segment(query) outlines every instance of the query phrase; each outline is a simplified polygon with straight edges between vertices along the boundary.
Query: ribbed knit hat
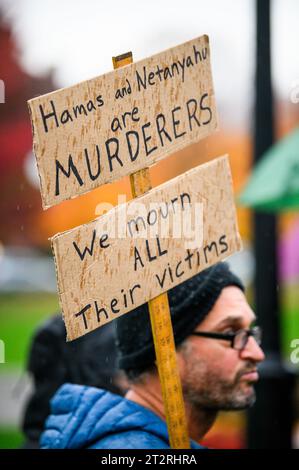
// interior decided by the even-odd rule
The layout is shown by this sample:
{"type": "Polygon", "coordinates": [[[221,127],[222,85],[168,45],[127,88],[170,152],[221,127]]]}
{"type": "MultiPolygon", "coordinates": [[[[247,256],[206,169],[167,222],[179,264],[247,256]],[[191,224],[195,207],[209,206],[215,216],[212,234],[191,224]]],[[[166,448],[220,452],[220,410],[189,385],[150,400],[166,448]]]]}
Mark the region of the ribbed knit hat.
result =
{"type": "MultiPolygon", "coordinates": [[[[236,286],[244,291],[244,287],[240,279],[230,271],[227,263],[221,262],[196,275],[188,280],[168,291],[168,295],[173,328],[176,347],[183,342],[194,330],[210,311],[220,295],[223,288],[230,286],[236,286]]],[[[155,363],[155,353],[147,303],[116,319],[116,341],[118,352],[118,359],[119,367],[125,371],[134,370],[143,371],[155,363]]]]}

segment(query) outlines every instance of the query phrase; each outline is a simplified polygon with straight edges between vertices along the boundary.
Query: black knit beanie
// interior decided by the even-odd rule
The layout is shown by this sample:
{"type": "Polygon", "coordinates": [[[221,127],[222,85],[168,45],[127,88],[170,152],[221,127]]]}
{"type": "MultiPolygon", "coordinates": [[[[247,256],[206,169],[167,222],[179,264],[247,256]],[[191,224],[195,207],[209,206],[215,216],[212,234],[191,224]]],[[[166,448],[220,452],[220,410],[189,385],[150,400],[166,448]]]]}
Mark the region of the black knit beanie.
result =
{"type": "MultiPolygon", "coordinates": [[[[244,287],[240,279],[230,271],[227,263],[221,262],[201,272],[190,279],[175,287],[168,291],[168,295],[175,341],[176,346],[183,342],[194,330],[210,311],[220,295],[223,288],[233,285],[238,287],[244,291],[244,287]]],[[[140,306],[128,313],[120,317],[116,321],[116,341],[118,352],[118,363],[120,368],[126,371],[136,371],[140,372],[155,364],[155,353],[147,303],[140,306]]]]}

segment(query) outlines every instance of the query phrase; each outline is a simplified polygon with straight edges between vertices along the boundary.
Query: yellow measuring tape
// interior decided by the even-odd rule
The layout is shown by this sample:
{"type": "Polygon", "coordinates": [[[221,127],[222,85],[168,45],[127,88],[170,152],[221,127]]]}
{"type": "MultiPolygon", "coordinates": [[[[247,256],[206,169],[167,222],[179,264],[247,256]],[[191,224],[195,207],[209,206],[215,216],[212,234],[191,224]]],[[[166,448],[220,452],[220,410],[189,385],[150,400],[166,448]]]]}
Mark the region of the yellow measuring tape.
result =
{"type": "MultiPolygon", "coordinates": [[[[180,378],[178,370],[174,339],[169,306],[167,292],[149,301],[149,308],[152,331],[156,355],[156,360],[162,392],[166,420],[171,448],[176,449],[190,449],[190,443],[188,434],[183,396],[180,378]]],[[[131,190],[134,198],[143,194],[152,188],[150,179],[149,168],[144,168],[130,175],[131,190]]],[[[120,68],[133,62],[132,52],[112,58],[114,69],[120,68]]]]}

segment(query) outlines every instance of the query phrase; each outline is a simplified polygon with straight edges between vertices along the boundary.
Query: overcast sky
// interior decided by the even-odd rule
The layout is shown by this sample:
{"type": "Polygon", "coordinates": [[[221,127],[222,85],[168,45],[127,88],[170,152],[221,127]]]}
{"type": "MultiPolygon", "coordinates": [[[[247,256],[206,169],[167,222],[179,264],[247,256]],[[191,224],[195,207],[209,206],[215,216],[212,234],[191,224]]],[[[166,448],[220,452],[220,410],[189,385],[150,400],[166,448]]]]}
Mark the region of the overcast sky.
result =
{"type": "MultiPolygon", "coordinates": [[[[0,0],[2,9],[12,26],[16,36],[24,67],[32,74],[40,75],[53,68],[57,87],[64,87],[106,72],[112,69],[111,57],[132,49],[134,60],[138,60],[206,33],[210,36],[213,73],[218,107],[226,110],[225,115],[231,125],[248,125],[252,94],[254,70],[254,44],[255,0],[152,0],[148,2],[139,0],[0,0]]],[[[273,79],[276,95],[282,98],[288,99],[293,85],[299,78],[299,30],[298,26],[299,12],[299,0],[272,0],[272,33],[273,79]]]]}

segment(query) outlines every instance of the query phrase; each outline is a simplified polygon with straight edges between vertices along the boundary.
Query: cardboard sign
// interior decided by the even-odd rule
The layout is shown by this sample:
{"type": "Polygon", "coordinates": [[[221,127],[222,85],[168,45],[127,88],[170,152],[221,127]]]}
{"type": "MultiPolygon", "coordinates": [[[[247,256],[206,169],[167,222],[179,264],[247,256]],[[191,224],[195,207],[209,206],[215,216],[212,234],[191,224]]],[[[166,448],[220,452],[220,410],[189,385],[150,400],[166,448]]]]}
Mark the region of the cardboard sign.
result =
{"type": "Polygon", "coordinates": [[[220,260],[241,249],[241,242],[238,230],[233,195],[228,157],[224,156],[199,166],[172,180],[125,204],[116,207],[94,221],[57,235],[52,238],[52,245],[55,257],[60,301],[69,340],[74,339],[105,324],[177,285],[220,260]],[[184,229],[178,234],[177,228],[188,227],[189,233],[184,229]]]}
{"type": "Polygon", "coordinates": [[[45,209],[67,199],[73,198],[106,183],[111,182],[145,167],[211,134],[217,127],[217,120],[210,62],[210,53],[208,37],[203,36],[148,58],[79,84],[38,97],[28,102],[33,126],[33,144],[38,166],[43,207],[45,209]]]}

